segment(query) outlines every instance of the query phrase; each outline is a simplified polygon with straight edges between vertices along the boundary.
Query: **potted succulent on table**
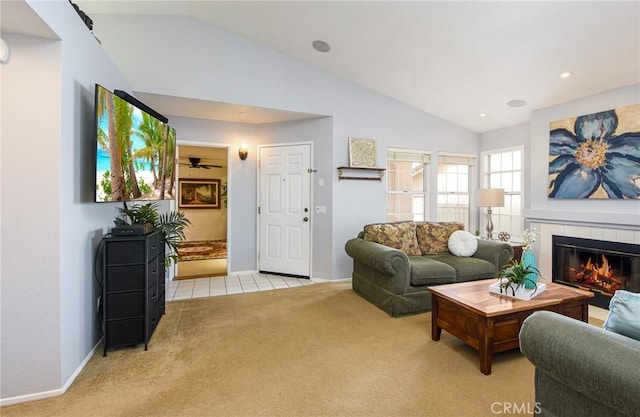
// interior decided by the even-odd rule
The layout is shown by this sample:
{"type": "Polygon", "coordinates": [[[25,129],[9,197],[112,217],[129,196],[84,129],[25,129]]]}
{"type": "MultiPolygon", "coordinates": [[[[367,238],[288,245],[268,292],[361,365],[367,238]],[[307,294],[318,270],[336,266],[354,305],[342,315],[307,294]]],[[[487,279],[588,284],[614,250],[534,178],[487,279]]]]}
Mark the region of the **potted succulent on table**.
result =
{"type": "Polygon", "coordinates": [[[185,239],[184,228],[192,224],[182,211],[175,210],[162,214],[158,213],[158,205],[155,203],[148,203],[143,205],[139,205],[119,207],[120,216],[115,218],[114,222],[116,226],[151,223],[154,230],[158,230],[163,232],[169,251],[165,257],[166,267],[178,261],[178,254],[177,250],[180,242],[185,239]]]}
{"type": "Polygon", "coordinates": [[[539,284],[537,278],[540,274],[539,270],[534,266],[516,260],[512,260],[500,270],[499,274],[498,281],[490,286],[490,291],[519,299],[529,300],[546,289],[546,284],[543,283],[539,284]],[[527,288],[528,284],[532,288],[527,288]]]}

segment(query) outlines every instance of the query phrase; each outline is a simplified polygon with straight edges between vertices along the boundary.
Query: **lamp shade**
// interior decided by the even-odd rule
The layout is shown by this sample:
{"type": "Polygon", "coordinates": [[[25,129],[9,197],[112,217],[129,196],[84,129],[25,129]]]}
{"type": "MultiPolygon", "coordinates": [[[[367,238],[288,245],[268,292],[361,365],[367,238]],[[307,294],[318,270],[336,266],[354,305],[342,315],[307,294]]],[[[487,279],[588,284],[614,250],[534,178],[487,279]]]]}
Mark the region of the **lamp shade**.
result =
{"type": "Polygon", "coordinates": [[[477,189],[475,195],[475,201],[477,207],[504,207],[504,189],[477,189]]]}

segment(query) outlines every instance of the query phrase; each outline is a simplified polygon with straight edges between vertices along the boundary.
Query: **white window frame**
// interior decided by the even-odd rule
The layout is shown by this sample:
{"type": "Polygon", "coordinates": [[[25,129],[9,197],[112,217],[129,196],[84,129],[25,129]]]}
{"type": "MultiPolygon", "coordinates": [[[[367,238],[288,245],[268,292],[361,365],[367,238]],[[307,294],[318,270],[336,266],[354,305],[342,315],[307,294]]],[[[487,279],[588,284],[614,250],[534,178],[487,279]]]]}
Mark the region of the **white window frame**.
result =
{"type": "MultiPolygon", "coordinates": [[[[442,219],[440,213],[440,196],[448,196],[453,194],[460,196],[467,196],[468,203],[466,207],[467,212],[466,219],[461,223],[465,224],[465,229],[468,230],[471,226],[471,214],[472,184],[474,184],[474,176],[475,178],[474,168],[476,165],[476,155],[448,153],[438,153],[438,176],[440,176],[440,164],[468,165],[468,179],[467,190],[466,192],[454,191],[442,191],[440,188],[440,178],[437,179],[436,204],[438,216],[438,221],[452,221],[452,219],[442,219]]],[[[454,221],[461,221],[458,219],[454,221]]]]}
{"type": "MultiPolygon", "coordinates": [[[[429,217],[429,202],[428,198],[429,192],[429,172],[431,161],[431,153],[423,150],[398,148],[387,148],[387,190],[386,188],[387,195],[407,195],[422,196],[423,201],[422,214],[422,219],[418,219],[414,216],[418,213],[412,210],[412,219],[405,220],[427,220],[429,217]],[[421,191],[409,190],[390,190],[390,177],[391,179],[390,161],[398,161],[422,163],[423,177],[423,185],[421,191]]],[[[389,213],[390,207],[387,205],[386,213],[388,221],[390,215],[396,215],[399,213],[389,213]]]]}
{"type": "MultiPolygon", "coordinates": [[[[511,175],[512,177],[518,173],[520,180],[518,189],[511,187],[511,189],[505,189],[505,207],[492,208],[492,220],[494,224],[495,235],[502,231],[509,233],[512,241],[520,241],[522,232],[524,225],[524,220],[522,213],[525,195],[524,190],[524,146],[515,146],[512,147],[488,150],[481,153],[481,173],[482,188],[505,188],[503,183],[500,182],[492,184],[490,180],[492,174],[511,175]],[[514,168],[513,159],[511,163],[512,169],[508,169],[490,170],[490,159],[492,155],[503,154],[518,151],[520,152],[519,170],[514,168]],[[515,195],[520,199],[520,210],[514,209],[510,203],[515,195]]],[[[487,220],[486,213],[479,212],[480,224],[486,224],[487,220]]]]}

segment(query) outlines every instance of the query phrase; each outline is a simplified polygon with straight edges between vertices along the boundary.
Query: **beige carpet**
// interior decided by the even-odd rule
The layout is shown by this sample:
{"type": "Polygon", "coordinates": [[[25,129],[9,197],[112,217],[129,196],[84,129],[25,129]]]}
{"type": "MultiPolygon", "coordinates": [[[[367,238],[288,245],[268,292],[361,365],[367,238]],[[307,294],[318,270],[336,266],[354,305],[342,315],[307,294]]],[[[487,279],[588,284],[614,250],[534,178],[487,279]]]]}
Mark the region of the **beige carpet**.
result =
{"type": "Polygon", "coordinates": [[[2,417],[25,416],[311,416],[492,416],[492,403],[526,403],[533,407],[533,366],[516,350],[495,355],[492,375],[480,374],[478,354],[445,331],[439,343],[430,339],[430,313],[401,318],[392,318],[355,294],[348,283],[327,283],[273,291],[170,302],[147,351],[143,347],[112,350],[105,359],[100,353],[94,356],[67,392],[58,397],[5,407],[0,410],[2,417]]]}

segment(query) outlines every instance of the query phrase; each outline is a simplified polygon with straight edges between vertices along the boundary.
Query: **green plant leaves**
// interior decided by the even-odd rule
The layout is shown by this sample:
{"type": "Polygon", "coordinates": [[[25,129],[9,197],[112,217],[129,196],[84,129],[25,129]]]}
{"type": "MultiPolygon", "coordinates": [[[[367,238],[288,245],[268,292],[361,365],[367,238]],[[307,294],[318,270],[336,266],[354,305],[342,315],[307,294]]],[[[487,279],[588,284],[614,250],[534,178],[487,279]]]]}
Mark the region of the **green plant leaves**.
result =
{"type": "Polygon", "coordinates": [[[176,210],[161,214],[158,213],[158,203],[148,203],[143,205],[139,205],[119,207],[120,216],[113,220],[117,227],[118,226],[149,223],[153,224],[154,229],[162,231],[165,237],[166,244],[169,250],[165,257],[166,267],[178,261],[178,257],[177,250],[180,242],[185,240],[184,229],[191,224],[183,212],[176,210]]]}
{"type": "Polygon", "coordinates": [[[192,224],[190,222],[186,217],[184,213],[179,211],[171,211],[160,216],[159,225],[165,236],[166,243],[169,248],[169,252],[166,256],[167,266],[178,261],[178,257],[177,250],[180,242],[185,240],[184,228],[192,224]]]}
{"type": "Polygon", "coordinates": [[[536,290],[537,288],[537,281],[529,277],[532,275],[539,276],[540,274],[539,270],[535,267],[530,265],[526,265],[519,261],[512,260],[500,270],[499,275],[500,280],[506,279],[508,281],[501,283],[501,287],[506,293],[510,287],[514,296],[516,291],[527,282],[533,285],[536,290]]]}

